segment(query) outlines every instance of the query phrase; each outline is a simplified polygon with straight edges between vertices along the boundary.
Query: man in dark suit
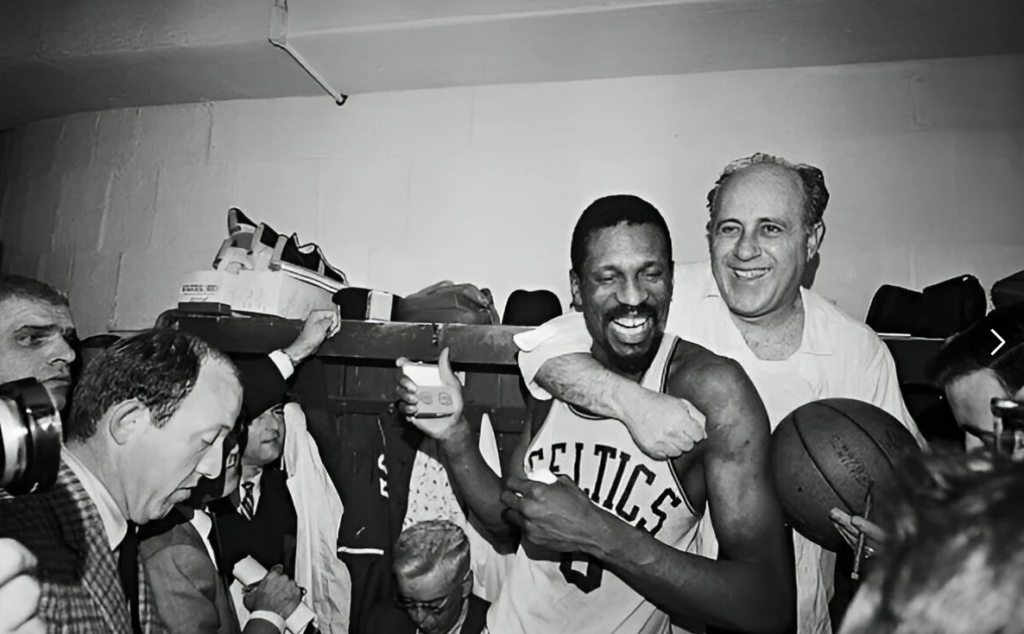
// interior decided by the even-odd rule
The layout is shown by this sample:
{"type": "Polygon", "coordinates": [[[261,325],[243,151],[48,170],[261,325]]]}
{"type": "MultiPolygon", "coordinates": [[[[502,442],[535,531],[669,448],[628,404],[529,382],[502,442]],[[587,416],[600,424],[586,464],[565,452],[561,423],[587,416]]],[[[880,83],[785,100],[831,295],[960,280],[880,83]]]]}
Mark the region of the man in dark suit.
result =
{"type": "Polygon", "coordinates": [[[215,519],[205,509],[208,502],[225,497],[237,489],[240,477],[239,446],[245,447],[244,425],[240,428],[236,442],[226,447],[224,474],[216,480],[205,480],[197,487],[188,503],[180,505],[165,518],[147,525],[140,549],[153,590],[154,599],[161,617],[172,634],[281,634],[285,620],[295,609],[301,599],[301,590],[277,569],[273,569],[244,599],[252,611],[243,629],[240,624],[225,576],[227,572],[220,556],[220,543],[215,519]]]}
{"type": "Polygon", "coordinates": [[[175,504],[185,501],[203,477],[218,478],[223,465],[223,445],[241,410],[241,388],[233,362],[198,338],[176,331],[155,329],[121,340],[99,355],[82,374],[64,430],[65,442],[59,476],[52,490],[0,499],[0,537],[12,537],[26,546],[37,559],[41,586],[40,617],[64,634],[155,634],[167,631],[157,613],[142,563],[138,559],[135,527],[166,516],[175,504]]]}
{"type": "Polygon", "coordinates": [[[394,548],[394,573],[398,588],[398,600],[394,603],[380,603],[370,611],[360,634],[480,634],[486,625],[486,613],[490,604],[471,593],[473,584],[470,562],[470,543],[462,529],[449,520],[427,520],[410,526],[403,531],[394,548]]]}
{"type": "MultiPolygon", "coordinates": [[[[285,575],[309,591],[305,601],[317,615],[320,630],[335,634],[348,631],[348,612],[338,609],[349,602],[348,574],[333,547],[340,522],[341,502],[319,456],[319,451],[309,433],[291,417],[286,427],[285,414],[289,379],[297,366],[315,353],[325,339],[333,335],[341,325],[335,310],[316,310],[311,312],[296,340],[285,348],[254,359],[237,360],[243,389],[243,412],[248,423],[247,440],[242,456],[241,487],[229,496],[209,506],[216,517],[224,561],[228,569],[249,556],[268,569],[280,566],[285,575]]],[[[237,582],[232,591],[241,622],[246,623],[248,606],[240,601],[237,582]]]]}

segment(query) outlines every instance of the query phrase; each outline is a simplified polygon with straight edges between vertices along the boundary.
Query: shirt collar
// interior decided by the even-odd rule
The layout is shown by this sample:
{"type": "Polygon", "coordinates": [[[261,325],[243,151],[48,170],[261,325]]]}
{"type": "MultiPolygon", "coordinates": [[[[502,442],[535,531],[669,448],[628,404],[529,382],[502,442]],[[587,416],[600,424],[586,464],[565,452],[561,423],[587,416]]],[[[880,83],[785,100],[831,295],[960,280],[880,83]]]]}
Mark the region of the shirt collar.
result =
{"type": "Polygon", "coordinates": [[[128,526],[127,522],[106,486],[65,446],[62,450],[62,458],[79,480],[89,497],[96,506],[106,534],[111,551],[117,550],[127,533],[128,526]]]}
{"type": "Polygon", "coordinates": [[[254,484],[254,490],[257,491],[260,489],[261,482],[261,478],[263,471],[262,467],[253,477],[246,479],[242,479],[239,486],[241,490],[241,485],[250,482],[254,484]]]}
{"type": "MultiPolygon", "coordinates": [[[[831,339],[827,330],[823,328],[819,318],[822,313],[821,308],[817,303],[821,300],[814,293],[801,286],[800,290],[804,313],[804,327],[800,346],[797,350],[797,354],[801,353],[815,355],[833,355],[833,348],[831,339]]],[[[709,261],[703,272],[700,282],[701,298],[718,298],[724,303],[721,292],[714,277],[709,261]]]]}
{"type": "Polygon", "coordinates": [[[193,514],[189,521],[204,540],[204,541],[208,539],[212,528],[212,520],[208,514],[203,510],[199,509],[193,509],[193,514]]]}

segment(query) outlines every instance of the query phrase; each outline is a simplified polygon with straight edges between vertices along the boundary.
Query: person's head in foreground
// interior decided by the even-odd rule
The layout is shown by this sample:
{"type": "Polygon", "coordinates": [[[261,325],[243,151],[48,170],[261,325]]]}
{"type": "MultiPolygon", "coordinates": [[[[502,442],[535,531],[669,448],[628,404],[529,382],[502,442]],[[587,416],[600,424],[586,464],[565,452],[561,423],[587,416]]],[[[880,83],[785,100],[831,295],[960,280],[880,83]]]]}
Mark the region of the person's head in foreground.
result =
{"type": "Polygon", "coordinates": [[[1024,509],[1024,465],[983,449],[965,454],[948,452],[918,455],[902,465],[898,485],[884,497],[879,498],[880,521],[890,534],[887,544],[848,610],[840,634],[1016,634],[1024,632],[1024,509]]]}
{"type": "Polygon", "coordinates": [[[664,217],[649,203],[633,195],[613,195],[596,200],[583,212],[572,234],[570,279],[574,304],[580,308],[595,344],[594,357],[614,371],[627,375],[638,375],[647,369],[653,361],[664,333],[673,290],[673,266],[671,237],[664,217]]]}
{"type": "Polygon", "coordinates": [[[393,568],[398,587],[398,606],[406,611],[424,634],[444,634],[453,629],[462,616],[466,602],[471,593],[473,581],[470,566],[470,544],[463,530],[452,522],[445,520],[428,520],[412,525],[403,531],[394,547],[393,568]]]}
{"type": "MultiPolygon", "coordinates": [[[[995,448],[996,415],[992,411],[992,398],[1024,399],[1024,302],[993,310],[981,320],[945,343],[934,364],[934,380],[944,391],[957,423],[967,435],[967,449],[973,449],[983,446],[995,448]]],[[[1012,438],[1012,430],[1007,436],[1012,438]]]]}
{"type": "Polygon", "coordinates": [[[242,393],[235,366],[227,357],[195,336],[173,330],[154,329],[120,340],[99,354],[84,371],[73,397],[71,411],[64,428],[66,446],[104,483],[126,519],[141,525],[165,516],[175,504],[186,501],[202,478],[218,479],[225,459],[224,443],[240,412],[242,393]]]}
{"type": "Polygon", "coordinates": [[[757,320],[794,306],[808,265],[817,253],[825,233],[823,214],[830,198],[821,170],[809,165],[790,163],[784,159],[757,152],[752,156],[730,162],[706,198],[710,217],[707,227],[712,270],[723,299],[733,314],[746,319],[757,320]]]}

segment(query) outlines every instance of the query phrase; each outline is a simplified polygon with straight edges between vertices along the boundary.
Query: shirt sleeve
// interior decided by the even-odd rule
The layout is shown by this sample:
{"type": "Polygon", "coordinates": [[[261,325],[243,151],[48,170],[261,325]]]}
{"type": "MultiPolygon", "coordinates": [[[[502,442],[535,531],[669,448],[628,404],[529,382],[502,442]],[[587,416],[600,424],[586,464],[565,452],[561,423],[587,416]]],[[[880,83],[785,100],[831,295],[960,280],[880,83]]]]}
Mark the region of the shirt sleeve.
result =
{"type": "Polygon", "coordinates": [[[290,358],[281,350],[276,350],[268,354],[270,358],[278,369],[285,380],[289,379],[294,374],[294,366],[290,358]]]}
{"type": "Polygon", "coordinates": [[[853,379],[856,387],[854,397],[878,406],[902,422],[922,448],[926,443],[904,402],[899,384],[895,363],[889,349],[877,336],[872,336],[866,352],[866,362],[863,367],[854,369],[855,373],[853,379]]]}
{"type": "Polygon", "coordinates": [[[581,313],[571,312],[549,321],[537,328],[515,335],[513,339],[519,349],[518,362],[521,374],[531,394],[539,400],[549,400],[552,396],[535,382],[536,374],[547,360],[564,355],[578,353],[590,353],[593,342],[581,313]]]}
{"type": "Polygon", "coordinates": [[[258,610],[253,612],[249,616],[250,620],[257,619],[262,619],[269,622],[275,626],[279,632],[284,633],[285,627],[285,620],[277,614],[269,611],[258,610]]]}

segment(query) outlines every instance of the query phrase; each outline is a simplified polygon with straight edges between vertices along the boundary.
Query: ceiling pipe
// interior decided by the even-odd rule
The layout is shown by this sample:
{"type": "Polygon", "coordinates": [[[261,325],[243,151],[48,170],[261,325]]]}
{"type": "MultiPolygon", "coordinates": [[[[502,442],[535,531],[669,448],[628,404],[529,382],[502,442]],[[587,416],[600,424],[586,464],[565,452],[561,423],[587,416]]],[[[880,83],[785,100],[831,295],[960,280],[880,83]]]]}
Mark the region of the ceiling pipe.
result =
{"type": "Polygon", "coordinates": [[[272,10],[269,34],[269,41],[289,54],[335,101],[339,107],[346,103],[348,96],[340,93],[331,86],[326,79],[309,64],[300,53],[287,42],[288,26],[288,15],[287,0],[275,0],[275,4],[272,10]]]}

